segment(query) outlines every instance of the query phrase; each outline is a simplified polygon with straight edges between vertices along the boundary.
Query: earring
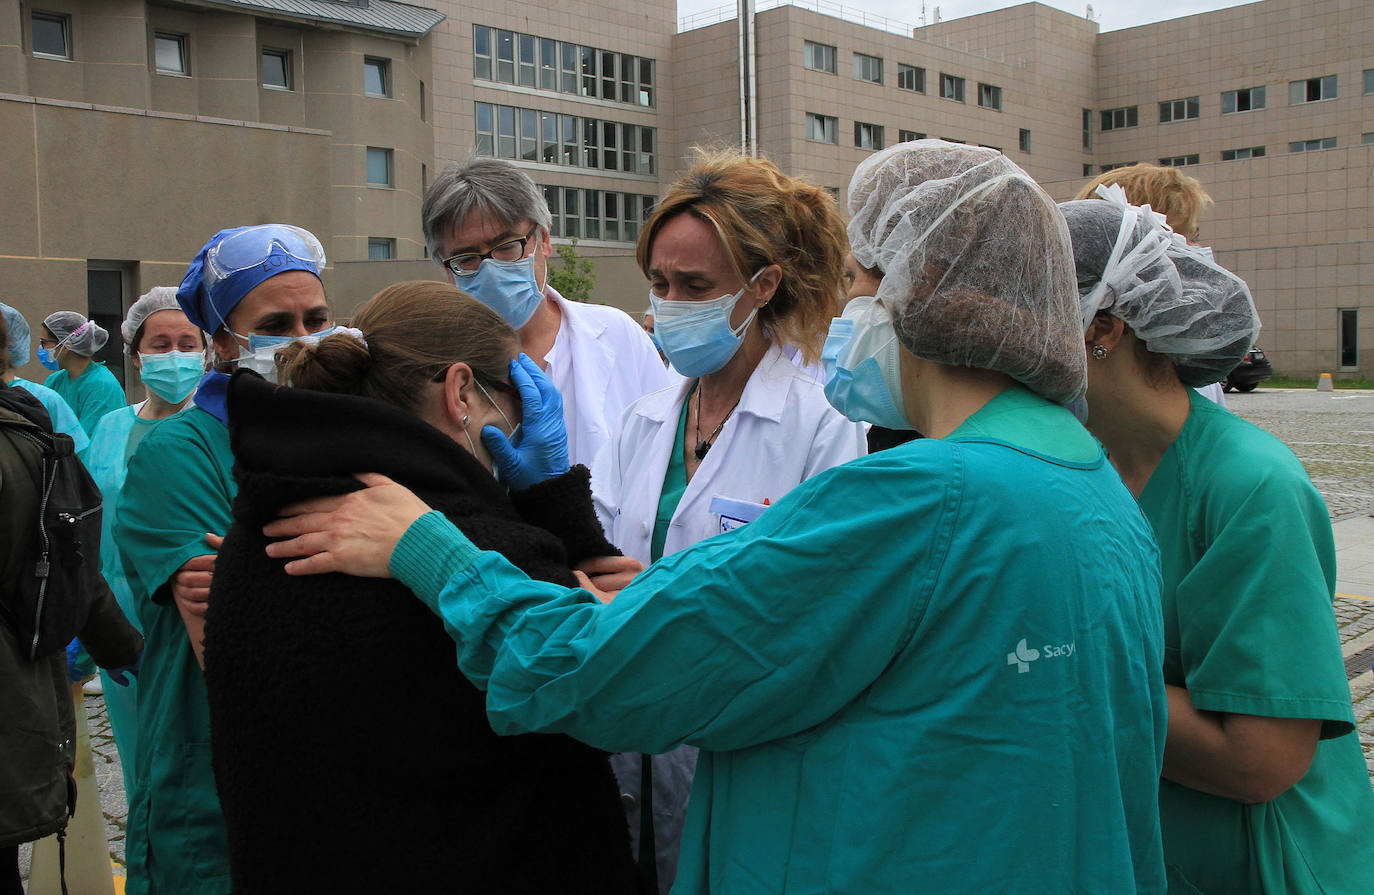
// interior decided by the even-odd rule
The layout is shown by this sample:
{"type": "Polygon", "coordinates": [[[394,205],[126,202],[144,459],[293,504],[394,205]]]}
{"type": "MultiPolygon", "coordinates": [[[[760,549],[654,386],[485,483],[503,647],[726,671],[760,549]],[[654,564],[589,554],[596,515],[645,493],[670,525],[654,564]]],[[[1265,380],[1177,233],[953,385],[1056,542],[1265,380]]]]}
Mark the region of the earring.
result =
{"type": "Polygon", "coordinates": [[[1109,349],[1101,344],[1095,344],[1092,349],[1092,355],[1095,359],[1100,360],[1105,359],[1109,353],[1109,349]]]}
{"type": "Polygon", "coordinates": [[[461,420],[462,426],[466,429],[469,424],[469,417],[466,415],[464,415],[461,420]]]}

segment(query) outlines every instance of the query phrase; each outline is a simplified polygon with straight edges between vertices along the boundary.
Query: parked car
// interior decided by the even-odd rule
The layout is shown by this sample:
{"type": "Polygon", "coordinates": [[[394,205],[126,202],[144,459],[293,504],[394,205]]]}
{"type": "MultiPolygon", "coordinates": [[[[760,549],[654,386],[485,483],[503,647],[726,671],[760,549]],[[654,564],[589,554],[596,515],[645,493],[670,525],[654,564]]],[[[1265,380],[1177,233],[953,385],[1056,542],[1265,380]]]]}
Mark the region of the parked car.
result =
{"type": "Polygon", "coordinates": [[[1231,372],[1223,383],[1223,391],[1228,392],[1233,390],[1241,392],[1252,392],[1260,382],[1271,377],[1273,373],[1272,367],[1261,348],[1254,346],[1245,356],[1241,363],[1231,372]]]}

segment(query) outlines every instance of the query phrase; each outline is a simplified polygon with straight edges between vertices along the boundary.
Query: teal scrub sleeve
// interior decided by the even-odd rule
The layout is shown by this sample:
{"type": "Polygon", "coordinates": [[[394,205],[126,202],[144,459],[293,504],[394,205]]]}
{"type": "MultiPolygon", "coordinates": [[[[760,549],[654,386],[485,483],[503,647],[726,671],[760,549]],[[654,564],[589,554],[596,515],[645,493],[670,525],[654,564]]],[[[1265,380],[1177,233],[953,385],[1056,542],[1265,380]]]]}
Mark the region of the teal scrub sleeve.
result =
{"type": "Polygon", "coordinates": [[[1241,490],[1217,487],[1224,496],[1208,503],[1199,523],[1206,530],[1192,533],[1206,547],[1198,561],[1177,586],[1179,613],[1180,658],[1191,700],[1198,709],[1260,716],[1323,719],[1323,739],[1350,732],[1354,722],[1332,602],[1335,580],[1335,550],[1328,513],[1320,497],[1301,472],[1302,482],[1280,470],[1241,490]]]}
{"type": "Polygon", "coordinates": [[[175,572],[189,559],[214,552],[205,541],[206,533],[225,534],[231,523],[232,494],[227,494],[219,465],[233,460],[227,454],[217,462],[202,442],[167,422],[143,440],[131,459],[117,511],[114,537],[132,577],[154,602],[165,603],[171,598],[165,587],[175,572]],[[176,437],[167,437],[175,429],[176,437]]]}
{"type": "Polygon", "coordinates": [[[498,554],[477,551],[455,527],[433,514],[412,525],[391,556],[392,571],[442,618],[457,646],[459,667],[476,686],[487,690],[487,714],[496,733],[562,732],[609,751],[665,752],[686,742],[710,750],[739,749],[793,735],[830,719],[874,681],[911,639],[937,578],[959,504],[952,486],[926,477],[924,489],[909,463],[901,475],[884,475],[880,465],[838,467],[807,481],[750,525],[709,539],[652,565],[605,606],[583,590],[530,580],[498,554]],[[835,550],[836,544],[868,544],[869,550],[835,550]]]}

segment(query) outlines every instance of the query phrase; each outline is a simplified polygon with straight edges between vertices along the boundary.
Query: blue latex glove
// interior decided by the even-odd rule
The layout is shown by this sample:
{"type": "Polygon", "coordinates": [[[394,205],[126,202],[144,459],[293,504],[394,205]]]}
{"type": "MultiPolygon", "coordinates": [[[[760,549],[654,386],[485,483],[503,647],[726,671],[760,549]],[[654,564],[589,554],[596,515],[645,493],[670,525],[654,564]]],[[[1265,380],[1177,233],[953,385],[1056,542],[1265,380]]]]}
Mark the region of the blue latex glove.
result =
{"type": "Polygon", "coordinates": [[[69,680],[73,683],[80,683],[91,674],[83,668],[80,660],[82,657],[82,648],[79,640],[74,638],[66,647],[67,665],[69,680]]]}
{"type": "Polygon", "coordinates": [[[570,467],[561,395],[547,375],[528,357],[522,353],[510,364],[511,378],[521,397],[523,417],[520,426],[521,433],[517,447],[498,427],[489,425],[482,427],[481,438],[501,479],[510,490],[522,490],[567,472],[570,467]]]}
{"type": "Polygon", "coordinates": [[[111,669],[106,669],[106,673],[108,674],[112,681],[121,686],[129,686],[133,683],[133,679],[137,677],[141,669],[141,664],[143,656],[141,652],[138,660],[133,664],[111,669]]]}

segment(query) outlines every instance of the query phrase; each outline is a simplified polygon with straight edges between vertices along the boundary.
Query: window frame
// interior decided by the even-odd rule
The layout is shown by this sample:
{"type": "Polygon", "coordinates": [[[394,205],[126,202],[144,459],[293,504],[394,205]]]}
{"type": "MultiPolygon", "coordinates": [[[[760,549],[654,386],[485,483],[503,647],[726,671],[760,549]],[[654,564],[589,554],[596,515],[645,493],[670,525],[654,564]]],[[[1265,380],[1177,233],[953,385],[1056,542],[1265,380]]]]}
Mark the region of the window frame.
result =
{"type": "Polygon", "coordinates": [[[883,77],[883,57],[877,56],[852,50],[854,75],[854,79],[881,86],[884,82],[883,77]]]}
{"type": "Polygon", "coordinates": [[[386,147],[365,146],[366,172],[366,184],[368,188],[383,189],[395,189],[394,149],[386,147]],[[373,153],[381,153],[380,158],[385,160],[387,183],[372,180],[372,161],[374,157],[373,153]]]}
{"type": "Polygon", "coordinates": [[[473,29],[473,78],[484,80],[493,80],[494,60],[492,27],[474,24],[473,29]],[[486,48],[485,52],[480,51],[481,42],[480,37],[485,37],[486,48]]]}
{"type": "Polygon", "coordinates": [[[809,40],[804,40],[804,48],[803,65],[805,69],[829,74],[837,75],[837,64],[838,52],[836,46],[809,40]],[[820,50],[820,59],[821,63],[820,67],[812,65],[812,50],[820,50]]]}
{"type": "Polygon", "coordinates": [[[1359,366],[1359,307],[1351,308],[1337,308],[1337,368],[1342,371],[1350,371],[1357,370],[1359,366]],[[1352,338],[1353,344],[1348,346],[1346,337],[1347,329],[1352,338]],[[1350,315],[1350,324],[1346,323],[1346,315],[1350,315]],[[1348,351],[1351,362],[1346,364],[1348,351]]]}
{"type": "Polygon", "coordinates": [[[1233,161],[1267,157],[1266,146],[1262,146],[1240,147],[1221,151],[1221,161],[1233,161]]]}
{"type": "Polygon", "coordinates": [[[898,143],[911,142],[922,139],[926,139],[928,135],[922,132],[906,129],[898,129],[898,143]]]}
{"type": "Polygon", "coordinates": [[[394,95],[391,75],[391,60],[383,57],[365,55],[363,59],[364,71],[364,92],[365,96],[376,98],[390,98],[394,95]],[[370,66],[377,71],[377,76],[380,83],[381,92],[374,92],[368,88],[368,70],[370,66]]]}
{"type": "Polygon", "coordinates": [[[1331,137],[1311,139],[1307,140],[1289,141],[1289,153],[1304,152],[1311,152],[1337,148],[1337,138],[1333,136],[1331,137]]]}
{"type": "Polygon", "coordinates": [[[807,141],[832,145],[838,145],[838,117],[809,112],[805,112],[805,126],[806,130],[805,137],[807,141]],[[813,124],[818,125],[821,133],[820,139],[813,136],[813,124]]]}
{"type": "Polygon", "coordinates": [[[926,71],[924,67],[898,62],[897,67],[897,85],[898,89],[925,95],[926,89],[925,77],[926,71]],[[903,82],[909,74],[913,86],[906,86],[903,82]]]}
{"type": "Polygon", "coordinates": [[[1241,114],[1247,112],[1264,110],[1267,106],[1267,93],[1265,84],[1251,87],[1221,92],[1221,115],[1241,114]],[[1240,108],[1243,95],[1247,108],[1240,108]]]}
{"type": "Polygon", "coordinates": [[[294,60],[292,50],[282,48],[263,46],[260,51],[260,86],[264,89],[290,92],[294,92],[294,60]],[[271,84],[267,82],[265,69],[262,65],[269,57],[280,60],[284,84],[271,84]]]}
{"type": "Polygon", "coordinates": [[[1032,150],[1032,133],[1030,129],[1024,128],[1019,128],[1018,143],[1019,151],[1026,154],[1031,154],[1032,150]]]}
{"type": "Polygon", "coordinates": [[[940,72],[940,98],[965,103],[965,78],[947,73],[940,72]]]}
{"type": "Polygon", "coordinates": [[[981,108],[986,108],[998,111],[1002,110],[1002,87],[982,82],[978,82],[978,106],[981,108]],[[984,102],[985,92],[987,93],[988,102],[984,102]]]}
{"type": "Polygon", "coordinates": [[[1099,129],[1103,132],[1107,132],[1135,127],[1139,126],[1138,104],[1130,106],[1101,110],[1099,117],[1099,129]],[[1123,123],[1117,125],[1118,114],[1123,123]]]}
{"type": "Polygon", "coordinates": [[[39,58],[72,61],[74,57],[72,16],[66,13],[44,10],[31,10],[29,21],[29,35],[31,44],[30,51],[33,56],[39,58]],[[58,54],[38,50],[34,26],[39,20],[56,24],[60,27],[64,53],[58,54]]]}
{"type": "Polygon", "coordinates": [[[882,125],[855,120],[854,125],[854,147],[866,151],[880,151],[885,148],[884,129],[882,125]],[[860,137],[866,133],[868,140],[866,141],[872,145],[865,145],[865,141],[860,137]]]}
{"type": "Polygon", "coordinates": [[[396,260],[396,242],[395,238],[385,237],[367,237],[368,261],[375,261],[396,260]],[[373,249],[384,249],[386,253],[384,257],[374,257],[373,249]]]}
{"type": "Polygon", "coordinates": [[[1185,167],[1200,164],[1200,153],[1189,153],[1184,155],[1165,157],[1159,159],[1160,166],[1165,167],[1185,167]]]}
{"type": "Polygon", "coordinates": [[[190,77],[189,52],[189,40],[187,34],[174,32],[155,31],[153,39],[153,73],[177,77],[190,77]],[[159,62],[159,45],[161,41],[173,42],[177,47],[180,63],[180,69],[163,68],[159,62]]]}
{"type": "Polygon", "coordinates": [[[1159,102],[1159,124],[1174,123],[1190,120],[1200,119],[1200,96],[1193,96],[1184,98],[1163,101],[1159,102]]]}
{"type": "Polygon", "coordinates": [[[1327,75],[1290,81],[1290,105],[1302,105],[1333,100],[1339,98],[1338,85],[1338,74],[1327,75]],[[1316,98],[1309,98],[1314,86],[1321,95],[1316,98]],[[1326,95],[1328,84],[1330,88],[1330,95],[1326,95]],[[1297,97],[1301,90],[1302,98],[1297,97]]]}
{"type": "Polygon", "coordinates": [[[1374,68],[1369,69],[1364,69],[1362,73],[1363,86],[1363,95],[1368,95],[1374,93],[1374,68]]]}

